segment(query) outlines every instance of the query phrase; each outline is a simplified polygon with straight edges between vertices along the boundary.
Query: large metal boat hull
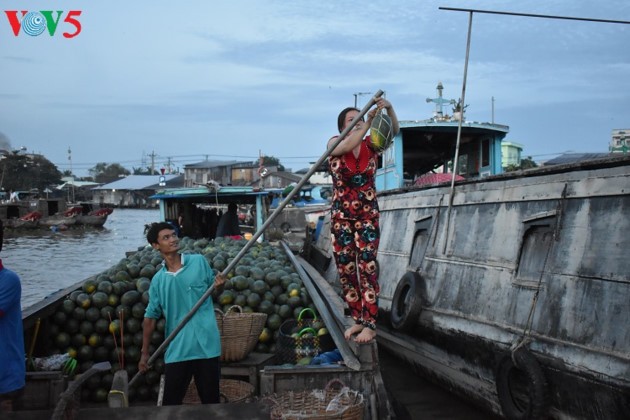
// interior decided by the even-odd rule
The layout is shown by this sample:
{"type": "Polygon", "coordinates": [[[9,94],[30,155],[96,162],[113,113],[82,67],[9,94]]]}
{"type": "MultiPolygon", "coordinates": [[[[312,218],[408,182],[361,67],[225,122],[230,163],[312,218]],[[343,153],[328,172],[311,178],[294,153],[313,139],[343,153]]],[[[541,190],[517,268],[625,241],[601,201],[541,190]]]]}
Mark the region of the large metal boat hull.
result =
{"type": "MultiPolygon", "coordinates": [[[[630,160],[626,157],[496,176],[477,181],[463,182],[455,186],[450,209],[451,187],[397,189],[380,194],[381,238],[378,256],[381,290],[379,305],[383,315],[378,325],[380,342],[429,376],[498,413],[502,413],[497,388],[501,365],[516,345],[527,348],[540,366],[545,382],[550,414],[560,418],[621,418],[630,413],[630,331],[627,327],[630,296],[630,217],[630,160]]],[[[318,239],[319,249],[329,248],[329,229],[324,226],[318,239]]],[[[332,260],[325,274],[331,279],[337,276],[332,260]]]]}

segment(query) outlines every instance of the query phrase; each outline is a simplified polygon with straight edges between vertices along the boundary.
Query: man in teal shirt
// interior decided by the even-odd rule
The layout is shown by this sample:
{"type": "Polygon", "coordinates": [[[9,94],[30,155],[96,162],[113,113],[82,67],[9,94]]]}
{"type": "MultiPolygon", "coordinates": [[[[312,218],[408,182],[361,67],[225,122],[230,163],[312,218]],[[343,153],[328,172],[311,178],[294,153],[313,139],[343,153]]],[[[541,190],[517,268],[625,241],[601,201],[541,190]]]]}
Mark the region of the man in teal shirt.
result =
{"type": "MultiPolygon", "coordinates": [[[[204,256],[196,254],[179,254],[179,240],[171,224],[163,222],[153,224],[147,232],[147,241],[164,257],[164,267],[154,275],[149,291],[149,302],[146,309],[143,324],[143,340],[142,353],[138,368],[143,372],[148,369],[147,362],[149,358],[149,344],[158,319],[163,315],[166,321],[165,333],[166,337],[175,329],[213,283],[216,289],[223,286],[225,278],[219,274],[216,278],[204,256]]],[[[163,405],[176,405],[181,404],[193,376],[201,403],[219,403],[219,393],[221,342],[213,306],[212,299],[208,298],[168,346],[165,356],[165,380],[163,398],[163,405]]]]}

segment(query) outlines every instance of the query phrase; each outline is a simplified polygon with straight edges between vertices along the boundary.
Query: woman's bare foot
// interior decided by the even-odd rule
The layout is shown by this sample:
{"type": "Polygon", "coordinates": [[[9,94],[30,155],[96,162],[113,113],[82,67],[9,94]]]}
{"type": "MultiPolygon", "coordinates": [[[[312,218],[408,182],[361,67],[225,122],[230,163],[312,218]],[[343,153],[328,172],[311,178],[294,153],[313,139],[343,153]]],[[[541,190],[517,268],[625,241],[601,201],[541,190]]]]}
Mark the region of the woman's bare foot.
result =
{"type": "Polygon", "coordinates": [[[375,338],[376,334],[376,330],[370,329],[372,328],[363,328],[361,332],[357,336],[354,340],[355,342],[360,343],[367,343],[371,341],[375,338]]]}
{"type": "Polygon", "coordinates": [[[346,330],[344,334],[344,337],[348,340],[355,334],[360,332],[365,328],[363,325],[359,324],[354,324],[354,325],[346,330]]]}

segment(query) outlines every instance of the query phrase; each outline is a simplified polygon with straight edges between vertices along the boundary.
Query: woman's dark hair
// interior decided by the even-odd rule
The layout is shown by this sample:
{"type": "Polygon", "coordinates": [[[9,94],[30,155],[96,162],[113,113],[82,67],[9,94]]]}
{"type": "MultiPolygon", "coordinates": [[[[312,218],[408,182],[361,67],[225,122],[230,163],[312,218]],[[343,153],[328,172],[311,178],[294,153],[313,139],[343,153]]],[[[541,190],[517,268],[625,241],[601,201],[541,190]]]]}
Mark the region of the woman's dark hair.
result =
{"type": "Polygon", "coordinates": [[[166,229],[171,230],[175,230],[174,226],[167,222],[158,222],[150,225],[148,230],[146,236],[148,243],[152,245],[159,242],[158,241],[159,232],[166,229]]]}
{"type": "Polygon", "coordinates": [[[360,110],[354,107],[348,107],[341,111],[341,112],[338,117],[338,129],[341,134],[342,130],[342,129],[347,113],[351,111],[355,111],[360,112],[360,110]]]}

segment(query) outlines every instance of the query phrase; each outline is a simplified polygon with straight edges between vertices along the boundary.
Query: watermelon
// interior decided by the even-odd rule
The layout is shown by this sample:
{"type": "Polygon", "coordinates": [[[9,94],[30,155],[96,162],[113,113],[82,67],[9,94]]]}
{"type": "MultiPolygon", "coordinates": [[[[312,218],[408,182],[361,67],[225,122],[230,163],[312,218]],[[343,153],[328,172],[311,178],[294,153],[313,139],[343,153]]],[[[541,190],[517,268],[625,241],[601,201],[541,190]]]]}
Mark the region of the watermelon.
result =
{"type": "Polygon", "coordinates": [[[370,129],[370,144],[373,150],[381,154],[385,150],[392,144],[394,135],[391,118],[385,113],[379,111],[372,121],[370,129]]]}

